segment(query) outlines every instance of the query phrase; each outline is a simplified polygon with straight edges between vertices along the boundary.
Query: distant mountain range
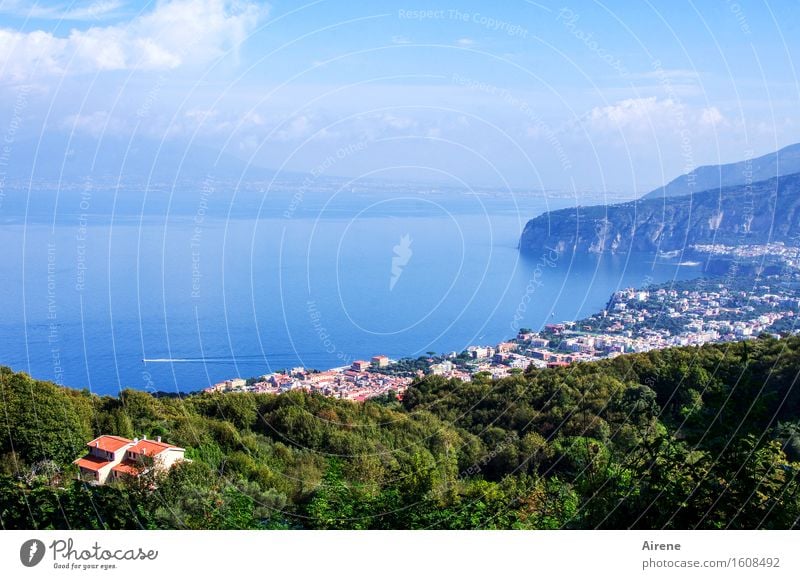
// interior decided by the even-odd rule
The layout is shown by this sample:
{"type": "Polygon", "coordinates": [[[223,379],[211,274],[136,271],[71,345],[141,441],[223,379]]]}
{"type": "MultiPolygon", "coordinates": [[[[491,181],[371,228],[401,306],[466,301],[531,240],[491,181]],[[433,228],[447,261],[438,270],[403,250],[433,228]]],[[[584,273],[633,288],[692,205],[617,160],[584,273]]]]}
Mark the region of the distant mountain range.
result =
{"type": "Polygon", "coordinates": [[[581,207],[549,212],[532,219],[526,224],[520,240],[519,250],[530,253],[550,248],[568,252],[610,253],[637,252],[681,252],[694,244],[719,243],[729,245],[755,244],[776,241],[796,245],[800,234],[800,172],[751,183],[712,189],[691,195],[662,198],[645,197],[636,201],[613,205],[581,207]]]}
{"type": "Polygon", "coordinates": [[[234,179],[263,180],[275,176],[275,171],[247,162],[229,153],[221,153],[213,148],[195,143],[177,145],[172,142],[145,138],[125,139],[109,136],[99,138],[61,133],[49,133],[40,140],[21,140],[12,144],[4,170],[8,181],[60,181],[66,183],[82,182],[88,179],[99,180],[118,179],[123,182],[184,182],[201,181],[208,177],[223,180],[234,179]]]}
{"type": "Polygon", "coordinates": [[[756,158],[729,164],[700,167],[689,173],[682,175],[665,185],[654,190],[642,197],[648,199],[680,196],[766,180],[771,178],[800,172],[800,142],[786,147],[778,151],[756,158]]]}

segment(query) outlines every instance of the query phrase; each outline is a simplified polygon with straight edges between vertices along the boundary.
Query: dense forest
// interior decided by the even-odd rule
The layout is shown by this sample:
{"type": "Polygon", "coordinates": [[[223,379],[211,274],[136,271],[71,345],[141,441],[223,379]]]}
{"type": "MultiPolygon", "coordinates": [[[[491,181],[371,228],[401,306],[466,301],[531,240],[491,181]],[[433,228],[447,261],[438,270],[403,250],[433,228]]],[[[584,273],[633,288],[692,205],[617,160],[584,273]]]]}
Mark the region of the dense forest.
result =
{"type": "Polygon", "coordinates": [[[800,390],[795,387],[800,371],[800,338],[763,338],[747,342],[663,350],[544,370],[532,369],[496,382],[480,373],[471,384],[429,376],[414,383],[402,400],[387,398],[357,404],[296,391],[277,396],[254,394],[200,394],[184,397],[156,396],[128,389],[116,397],[103,397],[42,382],[6,368],[0,369],[0,522],[3,528],[138,529],[379,529],[794,528],[800,516],[800,390]],[[186,448],[188,460],[167,472],[100,487],[77,481],[72,461],[83,454],[87,441],[101,434],[159,437],[186,448]]]}

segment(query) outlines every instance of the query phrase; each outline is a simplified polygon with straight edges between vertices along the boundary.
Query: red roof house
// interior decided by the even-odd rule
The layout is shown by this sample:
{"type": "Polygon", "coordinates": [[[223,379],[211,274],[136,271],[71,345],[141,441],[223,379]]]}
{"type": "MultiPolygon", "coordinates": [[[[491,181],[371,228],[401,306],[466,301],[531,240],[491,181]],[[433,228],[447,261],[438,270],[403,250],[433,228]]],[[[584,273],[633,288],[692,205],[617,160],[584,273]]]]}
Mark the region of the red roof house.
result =
{"type": "Polygon", "coordinates": [[[111,435],[103,435],[87,443],[88,455],[73,461],[79,470],[82,479],[99,484],[117,480],[124,476],[137,476],[150,468],[167,469],[179,461],[184,460],[185,449],[163,442],[159,439],[155,441],[135,438],[134,440],[111,435]]]}

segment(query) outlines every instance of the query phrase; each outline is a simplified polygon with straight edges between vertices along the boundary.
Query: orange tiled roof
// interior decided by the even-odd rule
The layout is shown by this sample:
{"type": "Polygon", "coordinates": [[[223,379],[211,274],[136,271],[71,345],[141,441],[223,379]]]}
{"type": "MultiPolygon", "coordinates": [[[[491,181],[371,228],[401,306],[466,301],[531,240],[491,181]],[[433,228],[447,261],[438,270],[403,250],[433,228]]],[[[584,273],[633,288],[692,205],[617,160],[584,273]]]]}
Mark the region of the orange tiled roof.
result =
{"type": "Polygon", "coordinates": [[[128,451],[137,454],[144,454],[148,456],[154,456],[170,448],[178,448],[173,445],[166,443],[149,440],[140,440],[128,451]]]}
{"type": "Polygon", "coordinates": [[[110,435],[103,435],[88,443],[88,447],[96,447],[102,450],[110,452],[115,452],[124,446],[131,443],[132,441],[126,438],[110,435]]]}
{"type": "Polygon", "coordinates": [[[110,463],[110,461],[105,460],[95,457],[89,454],[88,456],[80,458],[72,462],[77,465],[78,467],[93,471],[98,471],[102,468],[110,463]]]}
{"type": "Polygon", "coordinates": [[[139,473],[139,469],[136,465],[131,462],[127,461],[123,461],[117,465],[112,468],[112,471],[119,474],[124,474],[132,476],[137,476],[139,473]]]}

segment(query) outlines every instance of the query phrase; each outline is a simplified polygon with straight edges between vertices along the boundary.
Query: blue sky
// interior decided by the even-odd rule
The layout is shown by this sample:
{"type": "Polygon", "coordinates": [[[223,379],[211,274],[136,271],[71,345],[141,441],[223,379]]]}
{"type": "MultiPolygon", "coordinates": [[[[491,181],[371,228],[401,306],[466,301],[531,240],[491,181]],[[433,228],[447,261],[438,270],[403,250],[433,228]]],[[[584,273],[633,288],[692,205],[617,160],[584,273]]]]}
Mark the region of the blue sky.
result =
{"type": "Polygon", "coordinates": [[[275,169],[380,178],[438,180],[456,184],[633,192],[644,192],[698,165],[735,161],[800,141],[800,90],[797,67],[800,6],[794,2],[524,2],[342,2],[275,2],[208,0],[29,2],[0,0],[0,93],[7,105],[0,114],[0,129],[13,144],[57,135],[94,140],[107,148],[138,140],[184,146],[194,142],[220,149],[248,161],[275,169]]]}

